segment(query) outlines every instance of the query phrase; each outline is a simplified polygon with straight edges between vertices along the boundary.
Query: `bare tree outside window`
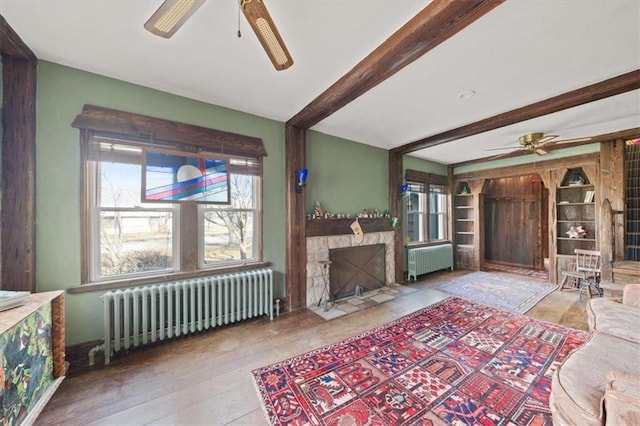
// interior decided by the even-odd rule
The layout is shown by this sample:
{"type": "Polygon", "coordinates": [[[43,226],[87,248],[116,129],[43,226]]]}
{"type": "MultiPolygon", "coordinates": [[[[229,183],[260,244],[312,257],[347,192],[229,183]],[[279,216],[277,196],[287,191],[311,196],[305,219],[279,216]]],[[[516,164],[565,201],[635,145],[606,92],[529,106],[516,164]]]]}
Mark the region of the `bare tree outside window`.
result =
{"type": "Polygon", "coordinates": [[[141,204],[140,191],[141,165],[133,164],[103,162],[98,165],[100,176],[100,190],[96,213],[100,231],[99,249],[100,277],[106,278],[115,276],[170,269],[173,263],[172,248],[172,212],[163,205],[141,204]]]}
{"type": "Polygon", "coordinates": [[[204,211],[203,217],[204,219],[205,237],[204,263],[229,260],[242,260],[254,258],[253,247],[254,221],[255,211],[255,198],[254,177],[248,175],[230,174],[231,205],[223,206],[216,205],[203,207],[204,211]]]}

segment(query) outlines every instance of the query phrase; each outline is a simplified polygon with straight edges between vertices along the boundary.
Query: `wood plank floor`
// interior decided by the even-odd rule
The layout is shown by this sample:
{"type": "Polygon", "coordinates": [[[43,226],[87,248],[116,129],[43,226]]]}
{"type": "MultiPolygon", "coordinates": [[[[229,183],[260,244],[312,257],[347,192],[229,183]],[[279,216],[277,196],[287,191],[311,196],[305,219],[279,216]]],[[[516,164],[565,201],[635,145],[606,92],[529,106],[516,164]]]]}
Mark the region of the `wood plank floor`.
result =
{"type": "MultiPolygon", "coordinates": [[[[137,351],[115,360],[107,367],[99,366],[92,370],[66,378],[38,419],[36,425],[142,425],[151,424],[184,425],[262,425],[266,423],[250,372],[254,369],[356,334],[400,317],[443,299],[447,295],[428,288],[438,282],[440,274],[462,274],[466,272],[457,271],[430,274],[428,278],[410,285],[418,291],[400,296],[391,301],[329,321],[323,319],[309,310],[302,310],[282,315],[274,321],[258,319],[222,328],[137,351]]],[[[554,291],[526,315],[572,327],[587,330],[585,310],[586,298],[580,303],[576,293],[554,291]]]]}

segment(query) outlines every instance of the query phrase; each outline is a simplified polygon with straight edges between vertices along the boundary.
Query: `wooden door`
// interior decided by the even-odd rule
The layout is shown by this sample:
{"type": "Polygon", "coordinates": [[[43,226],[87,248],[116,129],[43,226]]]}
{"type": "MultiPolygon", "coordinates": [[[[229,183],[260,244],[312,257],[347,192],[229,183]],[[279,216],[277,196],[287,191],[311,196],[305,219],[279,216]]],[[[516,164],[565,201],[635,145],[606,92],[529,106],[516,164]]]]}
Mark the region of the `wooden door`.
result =
{"type": "Polygon", "coordinates": [[[538,175],[529,175],[524,176],[491,180],[487,185],[485,191],[485,261],[535,268],[544,268],[543,250],[542,225],[546,218],[543,214],[542,202],[543,198],[543,185],[538,175]]]}

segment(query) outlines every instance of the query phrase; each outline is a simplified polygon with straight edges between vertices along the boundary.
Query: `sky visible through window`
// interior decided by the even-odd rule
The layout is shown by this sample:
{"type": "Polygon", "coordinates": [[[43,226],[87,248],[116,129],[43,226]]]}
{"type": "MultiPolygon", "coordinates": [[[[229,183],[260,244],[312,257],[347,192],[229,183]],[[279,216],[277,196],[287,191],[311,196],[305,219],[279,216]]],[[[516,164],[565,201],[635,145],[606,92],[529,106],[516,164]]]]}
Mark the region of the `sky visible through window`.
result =
{"type": "MultiPolygon", "coordinates": [[[[157,208],[162,207],[170,207],[170,204],[158,203],[141,203],[142,170],[142,166],[134,164],[101,162],[102,180],[102,187],[101,201],[100,205],[103,207],[133,207],[152,206],[157,208]]],[[[167,180],[162,173],[150,173],[147,177],[149,185],[160,185],[167,180]]]]}

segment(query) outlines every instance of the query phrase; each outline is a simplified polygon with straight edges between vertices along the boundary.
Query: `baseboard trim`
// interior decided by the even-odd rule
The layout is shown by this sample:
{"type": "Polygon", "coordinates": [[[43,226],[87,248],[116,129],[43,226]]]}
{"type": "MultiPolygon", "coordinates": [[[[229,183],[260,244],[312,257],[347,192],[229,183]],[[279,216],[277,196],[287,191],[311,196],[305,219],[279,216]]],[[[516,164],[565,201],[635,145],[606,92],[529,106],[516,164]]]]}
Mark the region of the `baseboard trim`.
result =
{"type": "MultiPolygon", "coordinates": [[[[89,361],[88,354],[91,349],[103,343],[102,340],[93,340],[91,341],[85,342],[73,345],[66,346],[65,350],[66,352],[65,360],[70,364],[67,372],[67,376],[71,376],[94,367],[89,365],[89,361]]],[[[96,360],[96,365],[102,365],[103,363],[96,360]]]]}

